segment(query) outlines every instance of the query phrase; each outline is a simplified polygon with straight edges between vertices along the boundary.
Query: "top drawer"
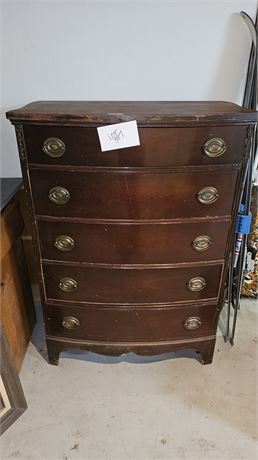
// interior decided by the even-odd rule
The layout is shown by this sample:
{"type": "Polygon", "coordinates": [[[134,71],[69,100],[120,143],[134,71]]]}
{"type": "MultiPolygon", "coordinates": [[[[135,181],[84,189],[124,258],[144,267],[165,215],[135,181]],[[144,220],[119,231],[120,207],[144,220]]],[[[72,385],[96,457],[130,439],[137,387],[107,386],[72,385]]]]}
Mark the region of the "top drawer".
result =
{"type": "Polygon", "coordinates": [[[242,126],[225,127],[155,128],[139,128],[140,146],[121,149],[105,152],[101,151],[96,127],[72,127],[41,125],[24,125],[25,144],[29,163],[61,165],[129,167],[158,167],[167,166],[228,164],[241,162],[246,131],[246,127],[242,126]],[[204,146],[208,141],[208,146],[204,146]]]}

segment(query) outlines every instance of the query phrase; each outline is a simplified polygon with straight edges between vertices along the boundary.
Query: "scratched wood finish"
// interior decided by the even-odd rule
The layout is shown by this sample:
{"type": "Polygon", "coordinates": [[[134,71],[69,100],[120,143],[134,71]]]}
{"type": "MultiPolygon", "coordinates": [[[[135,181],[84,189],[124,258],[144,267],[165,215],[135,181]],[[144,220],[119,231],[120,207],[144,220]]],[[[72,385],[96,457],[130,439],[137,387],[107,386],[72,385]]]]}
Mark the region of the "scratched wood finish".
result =
{"type": "Polygon", "coordinates": [[[139,269],[94,268],[87,268],[76,266],[67,266],[51,264],[44,264],[43,269],[47,295],[48,299],[54,299],[64,301],[98,302],[115,303],[161,303],[181,301],[194,301],[201,299],[216,298],[218,294],[219,284],[221,272],[221,265],[203,266],[199,267],[183,268],[179,266],[175,268],[139,269]],[[202,291],[196,292],[192,292],[188,289],[187,284],[192,277],[203,277],[206,282],[206,286],[202,291]],[[74,279],[78,285],[77,291],[69,292],[63,292],[59,287],[59,282],[66,277],[74,279]]]}
{"type": "Polygon", "coordinates": [[[168,128],[139,128],[140,146],[121,149],[105,152],[101,151],[96,128],[27,125],[24,130],[29,163],[54,165],[132,167],[152,167],[186,165],[203,165],[240,163],[243,155],[243,144],[246,130],[245,126],[235,127],[206,127],[176,128],[172,130],[168,128]],[[202,147],[207,140],[213,138],[222,138],[227,146],[227,150],[221,157],[211,158],[204,153],[202,147]],[[63,156],[57,158],[49,157],[43,150],[44,141],[51,137],[60,138],[67,148],[63,156]]]}
{"type": "Polygon", "coordinates": [[[134,223],[128,224],[111,224],[107,223],[91,224],[45,221],[37,221],[39,232],[42,258],[45,259],[72,262],[102,263],[111,264],[165,264],[181,262],[197,262],[223,259],[224,257],[230,220],[219,221],[201,221],[197,223],[187,222],[189,223],[143,224],[134,223]],[[67,235],[74,240],[74,248],[69,251],[61,251],[55,247],[55,239],[61,235],[67,235]],[[202,235],[210,236],[212,243],[208,250],[199,252],[193,249],[192,243],[196,237],[202,235]]]}
{"type": "Polygon", "coordinates": [[[56,171],[32,170],[30,174],[33,197],[36,215],[42,215],[110,219],[164,219],[226,215],[231,214],[237,174],[237,170],[227,171],[168,173],[160,173],[108,172],[73,173],[56,171]],[[55,204],[48,199],[49,190],[55,186],[62,186],[68,190],[71,197],[69,202],[64,205],[55,204]],[[216,202],[208,205],[200,203],[196,198],[198,191],[207,186],[216,187],[220,196],[216,202]]]}
{"type": "Polygon", "coordinates": [[[124,121],[136,120],[140,124],[152,125],[161,127],[165,125],[172,126],[178,124],[184,126],[188,124],[196,124],[200,126],[203,124],[210,124],[214,125],[219,124],[248,124],[257,122],[257,113],[250,109],[244,108],[232,103],[221,101],[122,101],[38,101],[27,105],[19,109],[11,110],[5,115],[14,123],[20,122],[24,123],[29,122],[73,124],[93,125],[126,122],[124,121]]]}
{"type": "Polygon", "coordinates": [[[140,307],[131,309],[87,306],[87,308],[76,306],[71,307],[66,305],[58,306],[49,306],[47,308],[47,334],[54,336],[80,339],[87,340],[99,340],[119,342],[120,341],[142,341],[155,340],[160,341],[164,340],[187,339],[211,335],[215,333],[216,307],[208,305],[186,307],[149,309],[140,307]],[[190,317],[198,317],[201,321],[200,327],[195,330],[187,330],[184,326],[184,321],[190,317]],[[78,328],[69,330],[62,326],[63,319],[70,316],[75,317],[80,323],[78,328]]]}

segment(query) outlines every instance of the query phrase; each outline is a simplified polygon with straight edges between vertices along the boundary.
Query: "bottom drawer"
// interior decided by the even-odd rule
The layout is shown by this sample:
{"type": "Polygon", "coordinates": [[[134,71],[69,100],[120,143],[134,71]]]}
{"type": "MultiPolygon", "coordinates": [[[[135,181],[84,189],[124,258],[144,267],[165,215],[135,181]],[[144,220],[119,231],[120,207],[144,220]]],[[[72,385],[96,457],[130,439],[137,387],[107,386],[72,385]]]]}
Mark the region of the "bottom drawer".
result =
{"type": "Polygon", "coordinates": [[[164,308],[133,308],[127,309],[120,307],[115,308],[90,306],[85,307],[69,306],[47,306],[47,334],[52,336],[63,337],[85,340],[102,340],[114,342],[119,341],[136,341],[169,340],[207,336],[214,334],[216,331],[217,305],[205,305],[201,306],[164,308]]]}

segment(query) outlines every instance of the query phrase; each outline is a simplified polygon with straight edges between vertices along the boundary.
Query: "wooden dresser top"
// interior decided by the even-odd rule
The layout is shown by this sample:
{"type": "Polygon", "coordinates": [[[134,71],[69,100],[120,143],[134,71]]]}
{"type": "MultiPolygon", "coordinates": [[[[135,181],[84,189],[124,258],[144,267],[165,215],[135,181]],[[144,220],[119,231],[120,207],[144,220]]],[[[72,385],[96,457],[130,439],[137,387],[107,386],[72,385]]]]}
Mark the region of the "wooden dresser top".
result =
{"type": "Polygon", "coordinates": [[[6,115],[13,123],[38,123],[40,122],[51,123],[95,125],[108,124],[128,121],[136,119],[139,125],[166,126],[198,124],[230,123],[241,124],[257,123],[257,112],[239,106],[230,102],[214,101],[192,101],[188,102],[144,101],[141,102],[127,101],[37,101],[29,104],[19,109],[9,111],[6,115]]]}

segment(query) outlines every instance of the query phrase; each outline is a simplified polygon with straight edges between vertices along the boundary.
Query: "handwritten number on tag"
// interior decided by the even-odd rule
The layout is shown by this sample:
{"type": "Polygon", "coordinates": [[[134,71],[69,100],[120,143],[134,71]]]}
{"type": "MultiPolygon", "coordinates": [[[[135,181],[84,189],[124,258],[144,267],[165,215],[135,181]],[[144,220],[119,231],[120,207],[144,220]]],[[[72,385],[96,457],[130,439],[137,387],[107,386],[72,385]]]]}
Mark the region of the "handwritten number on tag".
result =
{"type": "Polygon", "coordinates": [[[106,151],[125,148],[136,146],[140,144],[137,123],[134,119],[134,121],[127,122],[110,125],[99,127],[97,129],[98,134],[102,152],[106,151]]]}
{"type": "Polygon", "coordinates": [[[110,140],[115,142],[118,143],[124,135],[122,130],[118,131],[116,128],[113,132],[108,135],[108,136],[110,140]]]}

